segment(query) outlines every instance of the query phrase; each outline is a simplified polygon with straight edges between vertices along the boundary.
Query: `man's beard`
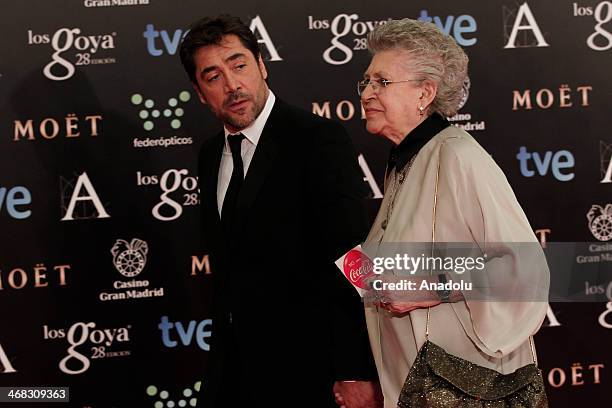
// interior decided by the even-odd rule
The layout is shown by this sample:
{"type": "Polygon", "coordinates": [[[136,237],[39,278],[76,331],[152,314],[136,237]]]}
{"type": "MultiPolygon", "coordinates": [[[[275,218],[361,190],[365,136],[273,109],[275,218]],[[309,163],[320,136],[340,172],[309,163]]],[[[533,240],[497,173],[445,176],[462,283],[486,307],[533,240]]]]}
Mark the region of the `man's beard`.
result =
{"type": "Polygon", "coordinates": [[[221,119],[223,123],[227,124],[235,129],[243,129],[251,125],[263,109],[264,103],[263,98],[256,98],[249,94],[240,92],[236,92],[231,94],[223,104],[224,109],[219,112],[219,119],[221,119]],[[245,114],[239,115],[233,114],[229,112],[229,108],[232,103],[242,99],[251,101],[251,106],[245,114]]]}

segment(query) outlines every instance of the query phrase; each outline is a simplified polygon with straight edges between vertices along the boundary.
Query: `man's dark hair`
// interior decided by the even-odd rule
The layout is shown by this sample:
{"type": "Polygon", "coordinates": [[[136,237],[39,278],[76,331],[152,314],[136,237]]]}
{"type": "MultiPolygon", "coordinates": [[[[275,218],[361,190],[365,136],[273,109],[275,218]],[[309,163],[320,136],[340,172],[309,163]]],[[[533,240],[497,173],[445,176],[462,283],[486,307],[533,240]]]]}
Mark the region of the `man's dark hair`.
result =
{"type": "Polygon", "coordinates": [[[223,37],[231,34],[236,35],[244,46],[251,51],[257,61],[260,55],[259,45],[257,39],[250,29],[237,17],[225,14],[214,17],[205,17],[192,24],[188,33],[182,41],[180,48],[180,59],[191,81],[196,83],[196,80],[194,56],[199,48],[210,45],[217,45],[221,43],[223,37]]]}

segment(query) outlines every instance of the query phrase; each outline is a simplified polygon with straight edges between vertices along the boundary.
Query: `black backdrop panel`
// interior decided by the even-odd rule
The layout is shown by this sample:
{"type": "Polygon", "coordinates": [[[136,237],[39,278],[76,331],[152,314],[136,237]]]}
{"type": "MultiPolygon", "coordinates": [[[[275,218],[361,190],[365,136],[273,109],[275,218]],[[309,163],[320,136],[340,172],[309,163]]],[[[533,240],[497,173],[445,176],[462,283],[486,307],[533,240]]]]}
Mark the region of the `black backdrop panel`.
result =
{"type": "MultiPolygon", "coordinates": [[[[388,19],[407,17],[430,20],[455,37],[470,57],[469,96],[453,123],[469,130],[503,168],[541,241],[611,241],[612,233],[596,226],[612,225],[612,185],[612,135],[609,118],[612,35],[612,1],[480,1],[472,0],[313,2],[267,0],[254,2],[142,0],[129,1],[31,0],[3,2],[0,6],[0,232],[0,386],[70,386],[73,407],[127,407],[190,406],[198,389],[208,384],[203,374],[214,324],[210,319],[210,290],[200,242],[196,169],[198,148],[221,127],[199,102],[176,55],[181,37],[194,18],[226,12],[242,17],[260,37],[273,91],[286,101],[342,122],[352,135],[371,195],[368,201],[373,216],[378,208],[389,143],[365,132],[355,85],[370,61],[363,42],[368,31],[388,19]]],[[[553,304],[536,341],[552,407],[611,405],[610,388],[612,303],[553,304]]],[[[610,285],[585,282],[585,292],[611,294],[610,285]]]]}

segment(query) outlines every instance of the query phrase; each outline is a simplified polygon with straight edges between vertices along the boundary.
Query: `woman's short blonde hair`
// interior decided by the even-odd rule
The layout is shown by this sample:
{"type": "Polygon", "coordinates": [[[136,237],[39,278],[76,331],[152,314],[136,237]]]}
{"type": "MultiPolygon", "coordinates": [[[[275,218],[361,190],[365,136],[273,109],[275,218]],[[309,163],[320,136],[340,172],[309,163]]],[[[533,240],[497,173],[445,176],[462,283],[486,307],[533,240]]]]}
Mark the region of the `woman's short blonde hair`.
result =
{"type": "Polygon", "coordinates": [[[464,94],[463,85],[467,75],[468,57],[462,49],[451,36],[444,35],[434,24],[405,18],[400,20],[392,20],[375,28],[367,37],[368,48],[373,55],[381,51],[394,50],[406,51],[409,56],[406,67],[417,75],[417,79],[424,80],[431,80],[437,84],[437,93],[429,109],[429,113],[437,112],[446,117],[450,117],[456,114],[461,100],[464,94]]]}

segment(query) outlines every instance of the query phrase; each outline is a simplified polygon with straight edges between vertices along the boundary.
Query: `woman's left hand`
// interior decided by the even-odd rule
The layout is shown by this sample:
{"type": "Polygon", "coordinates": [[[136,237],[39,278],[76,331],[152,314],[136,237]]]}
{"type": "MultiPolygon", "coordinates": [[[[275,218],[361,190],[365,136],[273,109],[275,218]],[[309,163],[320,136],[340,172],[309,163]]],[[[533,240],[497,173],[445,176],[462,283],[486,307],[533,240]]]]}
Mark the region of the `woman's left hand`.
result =
{"type": "Polygon", "coordinates": [[[393,301],[387,302],[383,301],[379,302],[379,306],[388,311],[392,313],[399,314],[403,314],[411,311],[416,309],[423,308],[432,307],[437,305],[442,302],[439,300],[429,300],[427,301],[410,302],[404,301],[393,301]]]}
{"type": "Polygon", "coordinates": [[[437,293],[431,291],[418,289],[420,283],[424,278],[390,275],[384,274],[375,277],[375,279],[381,281],[377,286],[372,285],[367,298],[373,301],[374,304],[392,313],[399,314],[403,314],[416,309],[436,306],[441,303],[441,299],[437,293]],[[409,280],[413,281],[414,283],[410,290],[389,290],[386,284],[410,281],[409,280]],[[374,290],[375,286],[378,290],[374,290]]]}

